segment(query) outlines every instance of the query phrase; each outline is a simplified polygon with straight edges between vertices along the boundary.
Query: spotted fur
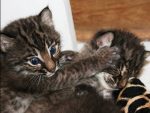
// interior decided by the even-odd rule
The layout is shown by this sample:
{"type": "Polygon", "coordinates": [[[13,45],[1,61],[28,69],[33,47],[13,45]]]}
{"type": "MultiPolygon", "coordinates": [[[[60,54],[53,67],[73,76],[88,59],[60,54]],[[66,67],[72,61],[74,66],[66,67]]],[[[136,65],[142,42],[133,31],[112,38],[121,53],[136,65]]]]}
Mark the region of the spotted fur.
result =
{"type": "Polygon", "coordinates": [[[118,105],[120,106],[122,111],[124,112],[122,113],[150,113],[150,92],[148,91],[144,85],[140,80],[136,78],[131,78],[133,79],[130,79],[125,87],[119,90],[114,92],[114,94],[117,104],[118,105]]]}

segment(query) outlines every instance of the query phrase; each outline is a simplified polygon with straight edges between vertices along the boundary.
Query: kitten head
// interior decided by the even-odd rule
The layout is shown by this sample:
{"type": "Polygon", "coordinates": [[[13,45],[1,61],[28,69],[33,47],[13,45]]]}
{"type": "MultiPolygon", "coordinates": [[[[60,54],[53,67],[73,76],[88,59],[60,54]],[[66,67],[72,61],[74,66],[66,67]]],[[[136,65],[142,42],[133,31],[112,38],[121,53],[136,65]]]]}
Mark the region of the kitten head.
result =
{"type": "MultiPolygon", "coordinates": [[[[9,74],[9,77],[6,78],[16,78],[16,82],[14,79],[14,81],[17,85],[17,81],[19,81],[25,82],[25,80],[28,80],[28,82],[34,82],[31,84],[35,84],[36,85],[41,83],[39,82],[43,82],[43,77],[48,77],[52,76],[55,72],[57,68],[58,64],[58,60],[60,56],[60,37],[53,25],[52,16],[52,14],[48,7],[46,7],[37,15],[15,21],[6,26],[1,32],[1,58],[3,58],[1,63],[3,64],[3,68],[5,68],[7,72],[10,72],[14,74],[9,74]]],[[[18,82],[19,85],[19,83],[21,84],[22,83],[18,82]]],[[[30,83],[27,84],[30,85],[30,83]]]]}
{"type": "Polygon", "coordinates": [[[146,53],[146,52],[143,45],[140,44],[141,42],[134,34],[120,30],[104,30],[96,33],[92,40],[91,39],[90,45],[93,50],[97,50],[99,48],[106,46],[111,47],[115,46],[119,48],[120,48],[120,55],[121,57],[116,66],[116,68],[111,68],[104,70],[106,72],[113,75],[117,83],[118,81],[118,85],[119,87],[123,87],[126,85],[126,81],[127,83],[129,77],[137,77],[143,65],[145,59],[146,53]]]}

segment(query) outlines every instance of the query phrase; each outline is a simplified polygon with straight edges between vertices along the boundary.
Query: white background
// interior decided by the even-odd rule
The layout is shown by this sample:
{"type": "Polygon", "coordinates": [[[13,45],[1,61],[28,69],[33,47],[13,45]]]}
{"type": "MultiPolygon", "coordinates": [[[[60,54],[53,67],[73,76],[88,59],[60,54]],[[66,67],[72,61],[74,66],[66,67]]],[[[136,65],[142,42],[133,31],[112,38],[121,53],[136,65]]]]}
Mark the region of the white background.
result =
{"type": "Polygon", "coordinates": [[[77,50],[75,33],[73,24],[71,10],[69,0],[1,0],[1,28],[2,28],[7,24],[17,19],[33,15],[38,14],[44,7],[49,6],[50,10],[51,10],[53,15],[53,19],[55,26],[57,30],[61,35],[62,43],[62,49],[64,50],[68,49],[73,50],[77,50]]]}

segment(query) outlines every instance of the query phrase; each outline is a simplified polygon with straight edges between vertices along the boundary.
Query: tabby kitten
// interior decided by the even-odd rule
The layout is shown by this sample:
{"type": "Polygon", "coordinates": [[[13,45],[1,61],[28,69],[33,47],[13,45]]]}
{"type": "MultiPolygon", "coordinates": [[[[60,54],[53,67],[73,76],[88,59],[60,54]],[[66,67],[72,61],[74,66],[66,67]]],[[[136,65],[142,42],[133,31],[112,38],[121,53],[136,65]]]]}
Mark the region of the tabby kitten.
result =
{"type": "MultiPolygon", "coordinates": [[[[140,39],[133,34],[129,32],[121,30],[117,30],[113,29],[111,30],[104,30],[97,32],[93,38],[93,41],[90,42],[92,46],[87,45],[87,47],[85,47],[90,49],[86,49],[87,53],[90,50],[98,48],[100,46],[106,46],[111,47],[115,46],[119,48],[120,48],[120,55],[121,57],[118,62],[116,66],[116,67],[111,68],[107,68],[107,69],[103,71],[105,72],[105,76],[109,76],[109,80],[108,77],[103,79],[99,79],[101,83],[103,83],[107,85],[110,88],[114,89],[114,87],[116,87],[115,89],[124,87],[126,84],[130,76],[131,77],[139,77],[140,73],[141,72],[147,56],[149,52],[145,50],[144,46],[141,43],[140,39]],[[105,82],[101,81],[104,80],[105,82]]],[[[108,88],[106,90],[102,90],[105,92],[100,92],[104,97],[108,98],[112,98],[111,92],[113,91],[111,90],[107,90],[108,88]]],[[[96,75],[96,78],[102,78],[102,75],[100,74],[104,74],[104,73],[100,73],[96,75]]],[[[84,53],[83,51],[82,53],[84,53]]]]}
{"type": "Polygon", "coordinates": [[[120,54],[121,58],[119,60],[116,65],[116,67],[111,67],[104,70],[104,72],[111,74],[116,82],[118,87],[123,87],[126,85],[126,81],[127,83],[129,77],[138,77],[139,74],[146,58],[147,52],[148,51],[145,51],[144,47],[141,43],[140,39],[133,34],[129,32],[121,30],[115,30],[111,29],[113,30],[104,30],[97,32],[90,43],[91,43],[91,47],[87,46],[89,48],[88,52],[92,51],[92,49],[96,49],[100,47],[98,46],[102,46],[115,47],[113,46],[120,48],[120,54]]]}
{"type": "MultiPolygon", "coordinates": [[[[81,59],[82,59],[84,55],[86,58],[86,53],[92,53],[97,50],[97,48],[105,46],[113,47],[116,46],[120,48],[120,53],[121,57],[116,67],[110,68],[105,69],[106,75],[107,73],[111,74],[115,81],[114,83],[117,83],[117,86],[121,88],[125,86],[128,80],[128,78],[133,76],[137,78],[139,74],[144,63],[145,58],[146,56],[146,52],[143,45],[141,45],[141,41],[133,34],[125,31],[119,30],[103,30],[98,32],[97,32],[93,38],[89,43],[90,44],[86,44],[84,49],[79,54],[73,53],[68,53],[68,55],[70,54],[68,62],[72,59],[74,63],[75,62],[81,59]],[[121,82],[124,81],[123,83],[121,82]]],[[[98,95],[97,91],[93,90],[94,89],[90,87],[86,87],[82,85],[78,87],[89,92],[85,95],[80,95],[82,96],[72,98],[64,101],[63,104],[57,104],[57,108],[56,105],[53,109],[55,111],[51,113],[108,113],[110,109],[110,112],[119,113],[119,110],[115,111],[116,106],[109,101],[112,101],[108,99],[109,103],[105,102],[108,100],[103,100],[103,98],[102,97],[98,95]]],[[[96,75],[95,78],[99,77],[99,75],[96,75]]]]}
{"type": "Polygon", "coordinates": [[[60,37],[53,25],[52,19],[52,15],[48,7],[45,7],[38,15],[29,17],[24,19],[21,19],[11,23],[4,28],[1,32],[1,47],[0,52],[1,62],[0,60],[1,68],[1,74],[0,76],[1,84],[0,88],[1,92],[1,96],[0,100],[1,104],[0,111],[3,113],[24,113],[29,110],[27,108],[33,105],[35,109],[34,113],[40,112],[41,113],[47,113],[51,112],[50,108],[54,106],[52,104],[48,99],[50,94],[57,90],[61,90],[66,88],[75,86],[79,81],[81,79],[87,78],[92,76],[106,68],[110,67],[115,65],[117,59],[119,59],[118,50],[116,47],[110,48],[106,47],[97,49],[94,54],[90,55],[86,59],[76,62],[68,67],[64,67],[63,70],[57,70],[60,56],[60,37]],[[39,107],[37,106],[34,106],[34,102],[36,102],[39,101],[39,107]],[[42,109],[41,106],[45,106],[42,109]]]}

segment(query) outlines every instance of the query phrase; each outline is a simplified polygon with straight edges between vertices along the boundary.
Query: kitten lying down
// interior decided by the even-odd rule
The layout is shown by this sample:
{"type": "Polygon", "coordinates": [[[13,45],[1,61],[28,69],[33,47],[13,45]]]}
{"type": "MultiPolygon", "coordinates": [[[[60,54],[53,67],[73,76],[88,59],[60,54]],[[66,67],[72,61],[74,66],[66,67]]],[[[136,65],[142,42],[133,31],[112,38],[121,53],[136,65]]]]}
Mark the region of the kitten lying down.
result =
{"type": "MultiPolygon", "coordinates": [[[[88,84],[90,82],[97,83],[95,79],[92,76],[101,71],[109,67],[114,67],[117,61],[120,57],[119,53],[119,49],[116,47],[100,47],[95,50],[87,57],[81,60],[67,66],[60,70],[57,70],[59,66],[59,61],[61,52],[60,45],[60,36],[56,30],[53,24],[52,18],[52,14],[48,7],[45,7],[39,14],[25,18],[20,19],[12,22],[2,29],[0,33],[0,37],[1,41],[0,46],[0,57],[1,71],[0,78],[1,82],[0,89],[1,93],[0,98],[0,103],[2,103],[0,110],[1,113],[56,113],[55,110],[61,110],[57,113],[59,113],[65,108],[69,105],[76,108],[72,112],[82,110],[74,105],[77,102],[83,107],[79,101],[91,101],[92,102],[88,102],[88,106],[92,106],[93,102],[95,103],[100,102],[106,104],[106,109],[108,104],[115,105],[112,103],[108,103],[97,95],[93,90],[92,95],[90,94],[82,98],[78,99],[75,94],[76,86],[83,82],[88,84]],[[54,94],[52,100],[56,98],[55,93],[62,100],[63,104],[59,104],[59,106],[64,105],[67,100],[69,96],[73,99],[72,104],[66,103],[67,105],[58,109],[56,107],[49,97],[54,94]],[[97,102],[96,96],[100,99],[97,102]],[[94,98],[89,100],[88,97],[94,98]],[[60,90],[63,92],[56,92],[60,90]],[[89,78],[85,80],[85,78],[89,78]]],[[[85,106],[85,110],[88,110],[86,104],[85,106]]],[[[116,107],[112,107],[113,110],[116,107]]],[[[110,34],[108,32],[108,37],[110,34]]],[[[101,111],[103,109],[98,109],[101,111]]],[[[68,111],[63,111],[66,113],[68,111]]]]}

